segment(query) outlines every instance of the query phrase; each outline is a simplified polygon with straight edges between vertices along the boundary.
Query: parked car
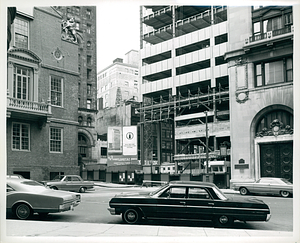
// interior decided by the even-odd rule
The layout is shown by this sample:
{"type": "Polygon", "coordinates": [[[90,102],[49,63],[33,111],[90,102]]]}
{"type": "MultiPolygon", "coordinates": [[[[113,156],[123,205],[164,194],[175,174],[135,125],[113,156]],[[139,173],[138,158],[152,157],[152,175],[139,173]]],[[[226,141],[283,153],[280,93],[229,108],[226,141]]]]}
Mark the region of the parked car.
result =
{"type": "Polygon", "coordinates": [[[173,181],[150,193],[123,194],[117,195],[109,201],[109,212],[113,215],[118,215],[122,214],[122,218],[126,223],[133,224],[142,219],[178,219],[201,220],[212,220],[216,226],[230,226],[235,220],[248,221],[268,221],[271,216],[269,207],[261,200],[254,198],[234,198],[229,196],[225,196],[221,190],[213,183],[199,182],[193,182],[173,181]]]}
{"type": "Polygon", "coordinates": [[[236,183],[233,184],[233,189],[240,192],[241,195],[245,195],[253,193],[260,194],[267,194],[280,195],[283,197],[287,197],[293,194],[293,184],[287,180],[283,178],[264,177],[259,179],[254,182],[236,183]]]}
{"type": "Polygon", "coordinates": [[[77,192],[83,193],[94,188],[94,183],[89,181],[84,181],[80,176],[76,175],[57,175],[53,180],[49,181],[43,181],[42,183],[52,189],[57,190],[61,190],[77,192]]]}
{"type": "Polygon", "coordinates": [[[7,179],[6,192],[7,193],[6,200],[6,208],[8,213],[12,213],[19,219],[27,219],[37,212],[40,216],[45,216],[50,213],[56,213],[71,210],[78,206],[81,201],[81,194],[71,192],[55,191],[45,187],[44,185],[33,180],[12,178],[14,179],[7,179]]]}
{"type": "Polygon", "coordinates": [[[7,178],[16,178],[20,179],[21,178],[25,178],[21,175],[17,174],[10,174],[12,175],[7,175],[7,178]]]}

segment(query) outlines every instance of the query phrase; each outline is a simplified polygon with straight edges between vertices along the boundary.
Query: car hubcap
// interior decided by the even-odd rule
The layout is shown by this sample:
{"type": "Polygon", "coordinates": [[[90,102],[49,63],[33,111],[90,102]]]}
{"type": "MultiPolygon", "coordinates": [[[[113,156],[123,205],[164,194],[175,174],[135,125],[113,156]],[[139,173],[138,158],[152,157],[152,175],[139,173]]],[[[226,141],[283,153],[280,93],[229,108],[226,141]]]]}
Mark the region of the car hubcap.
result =
{"type": "Polygon", "coordinates": [[[228,221],[228,217],[226,216],[221,216],[219,219],[220,223],[222,224],[226,224],[228,221]]]}
{"type": "Polygon", "coordinates": [[[127,215],[128,220],[130,221],[134,221],[136,219],[136,215],[132,212],[129,212],[127,215]]]}
{"type": "Polygon", "coordinates": [[[17,214],[19,218],[27,218],[29,214],[28,208],[25,206],[20,206],[17,211],[17,214]]]}

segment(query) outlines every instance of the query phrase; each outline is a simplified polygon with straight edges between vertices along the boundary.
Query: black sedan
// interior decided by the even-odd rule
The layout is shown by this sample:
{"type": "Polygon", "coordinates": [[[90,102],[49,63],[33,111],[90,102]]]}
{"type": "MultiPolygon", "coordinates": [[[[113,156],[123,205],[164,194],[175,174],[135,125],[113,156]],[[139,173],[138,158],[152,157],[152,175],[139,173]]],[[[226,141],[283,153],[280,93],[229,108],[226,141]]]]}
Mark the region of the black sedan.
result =
{"type": "Polygon", "coordinates": [[[133,224],[138,222],[142,219],[177,219],[200,220],[212,220],[216,226],[229,226],[233,224],[234,220],[247,221],[268,221],[271,216],[269,207],[261,200],[254,198],[238,198],[234,199],[224,195],[220,189],[212,183],[198,182],[193,182],[173,181],[153,192],[149,193],[139,193],[123,194],[117,195],[110,200],[108,209],[112,215],[118,215],[122,214],[122,218],[126,223],[133,224]]]}

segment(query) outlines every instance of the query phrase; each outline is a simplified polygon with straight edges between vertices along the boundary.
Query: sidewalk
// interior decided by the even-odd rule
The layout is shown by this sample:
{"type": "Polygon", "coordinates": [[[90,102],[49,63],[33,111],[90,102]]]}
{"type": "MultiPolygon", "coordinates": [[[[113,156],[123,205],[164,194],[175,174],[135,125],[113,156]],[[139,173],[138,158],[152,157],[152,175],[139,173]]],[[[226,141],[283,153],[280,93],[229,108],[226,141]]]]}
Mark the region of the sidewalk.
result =
{"type": "Polygon", "coordinates": [[[64,236],[62,237],[112,237],[112,240],[120,241],[120,237],[155,237],[155,239],[159,237],[175,237],[171,242],[178,242],[182,241],[182,237],[197,237],[201,238],[206,237],[223,237],[222,241],[228,239],[231,237],[274,237],[274,242],[281,240],[278,242],[285,242],[283,237],[293,237],[293,232],[275,231],[266,231],[243,229],[230,229],[226,228],[200,227],[164,226],[142,225],[112,224],[84,223],[54,222],[11,220],[6,220],[6,228],[7,236],[12,237],[18,236],[35,237],[64,236]]]}

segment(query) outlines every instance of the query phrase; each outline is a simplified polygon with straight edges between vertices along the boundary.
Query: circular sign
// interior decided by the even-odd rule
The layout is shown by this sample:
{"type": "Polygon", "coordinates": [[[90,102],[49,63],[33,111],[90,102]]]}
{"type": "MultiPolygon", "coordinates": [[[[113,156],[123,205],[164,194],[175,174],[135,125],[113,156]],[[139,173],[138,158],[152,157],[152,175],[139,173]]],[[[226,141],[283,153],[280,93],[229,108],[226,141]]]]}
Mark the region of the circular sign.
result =
{"type": "Polygon", "coordinates": [[[132,132],[128,132],[126,135],[126,137],[129,141],[130,140],[134,138],[134,134],[132,132]]]}

